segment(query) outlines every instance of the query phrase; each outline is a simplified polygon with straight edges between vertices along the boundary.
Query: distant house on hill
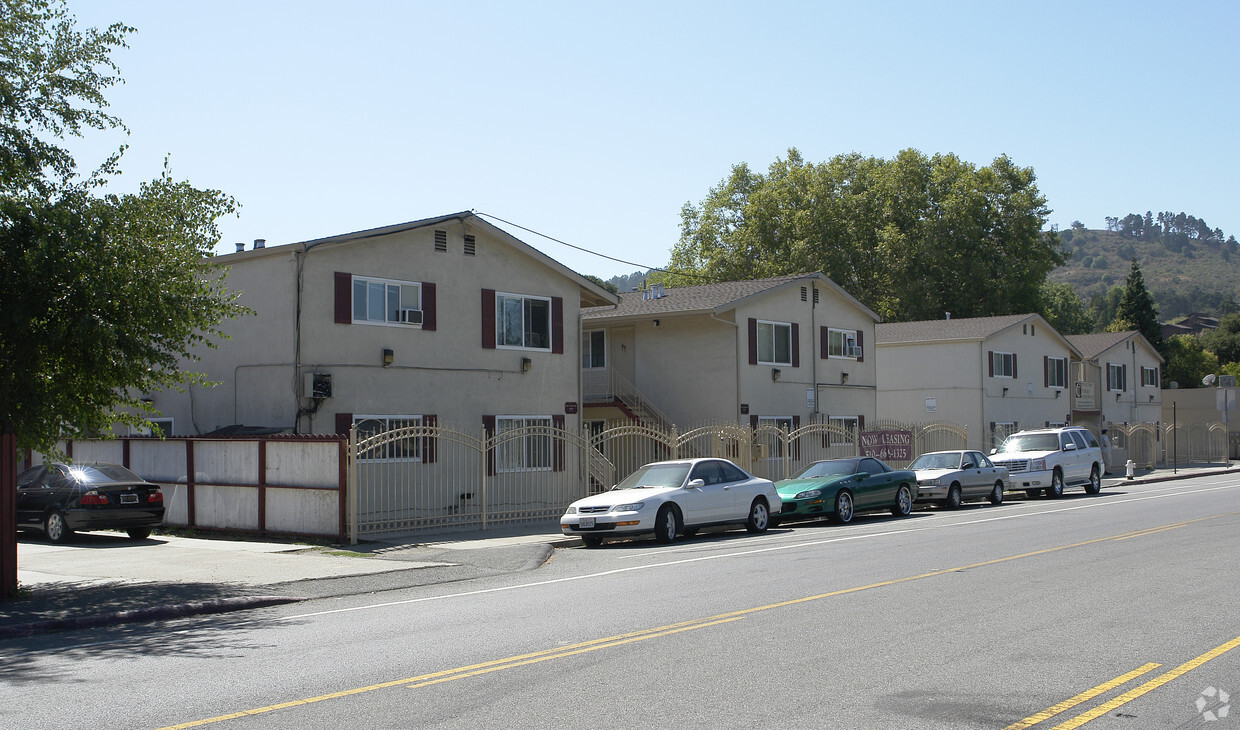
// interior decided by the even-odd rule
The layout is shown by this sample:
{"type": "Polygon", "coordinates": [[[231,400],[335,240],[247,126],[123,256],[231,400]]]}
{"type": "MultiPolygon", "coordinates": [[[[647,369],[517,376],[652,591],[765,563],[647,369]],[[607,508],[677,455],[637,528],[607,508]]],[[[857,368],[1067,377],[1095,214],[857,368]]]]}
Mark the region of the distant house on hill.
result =
{"type": "Polygon", "coordinates": [[[1188,315],[1178,322],[1161,325],[1161,336],[1165,340],[1174,335],[1189,334],[1200,334],[1204,331],[1219,328],[1219,318],[1201,313],[1195,312],[1188,315]]]}

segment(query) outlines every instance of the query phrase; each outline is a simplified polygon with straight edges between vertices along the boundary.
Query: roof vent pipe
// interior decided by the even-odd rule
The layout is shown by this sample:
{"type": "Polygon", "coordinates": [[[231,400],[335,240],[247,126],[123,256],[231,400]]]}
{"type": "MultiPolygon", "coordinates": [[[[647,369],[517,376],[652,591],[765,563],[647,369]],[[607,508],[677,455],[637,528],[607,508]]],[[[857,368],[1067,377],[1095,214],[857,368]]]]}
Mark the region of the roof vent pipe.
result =
{"type": "Polygon", "coordinates": [[[253,249],[258,250],[256,249],[261,249],[265,248],[265,239],[254,239],[253,245],[253,249]]]}
{"type": "Polygon", "coordinates": [[[238,242],[235,244],[236,248],[236,252],[242,252],[245,250],[245,246],[244,242],[238,242]]]}

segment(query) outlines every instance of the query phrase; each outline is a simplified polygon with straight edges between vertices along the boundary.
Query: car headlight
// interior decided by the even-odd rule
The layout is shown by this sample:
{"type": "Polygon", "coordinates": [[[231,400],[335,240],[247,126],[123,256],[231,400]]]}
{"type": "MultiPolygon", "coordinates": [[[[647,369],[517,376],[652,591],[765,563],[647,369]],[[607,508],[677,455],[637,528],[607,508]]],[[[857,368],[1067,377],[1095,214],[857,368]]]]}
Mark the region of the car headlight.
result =
{"type": "Polygon", "coordinates": [[[1045,459],[1038,459],[1030,461],[1030,471],[1040,471],[1045,470],[1045,459]]]}
{"type": "Polygon", "coordinates": [[[919,480],[919,486],[924,486],[928,487],[941,486],[941,480],[938,478],[931,479],[919,480]]]}
{"type": "Polygon", "coordinates": [[[800,492],[795,495],[794,499],[808,499],[821,496],[822,492],[820,489],[813,489],[800,492]]]}
{"type": "Polygon", "coordinates": [[[613,507],[611,512],[628,512],[641,510],[644,505],[643,501],[635,503],[621,504],[613,507]]]}
{"type": "Polygon", "coordinates": [[[565,514],[576,514],[578,509],[574,506],[570,506],[565,509],[565,514]]]}

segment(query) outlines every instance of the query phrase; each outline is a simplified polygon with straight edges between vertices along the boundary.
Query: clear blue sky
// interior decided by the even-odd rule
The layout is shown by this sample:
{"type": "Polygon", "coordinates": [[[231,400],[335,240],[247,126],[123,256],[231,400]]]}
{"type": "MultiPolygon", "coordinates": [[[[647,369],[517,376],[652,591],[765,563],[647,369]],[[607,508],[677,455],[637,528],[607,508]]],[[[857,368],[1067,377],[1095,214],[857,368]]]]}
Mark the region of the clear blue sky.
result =
{"type": "MultiPolygon", "coordinates": [[[[1056,224],[1103,228],[1105,217],[1149,210],[1183,211],[1240,238],[1240,102],[1240,3],[1228,2],[672,2],[351,2],[235,0],[69,0],[81,26],[123,21],[139,30],[116,58],[127,83],[111,91],[112,110],[128,123],[130,137],[96,135],[83,149],[96,160],[110,144],[129,143],[118,190],[156,176],[168,154],[176,177],[232,194],[243,206],[239,217],[222,220],[221,253],[258,237],[278,245],[470,209],[495,215],[578,246],[646,266],[663,266],[679,234],[680,207],[700,200],[741,161],[760,171],[793,146],[815,163],[849,151],[888,159],[904,148],[956,155],[980,166],[1003,154],[1035,170],[1056,224]]],[[[521,231],[519,237],[579,272],[608,278],[638,268],[586,255],[521,231]]]]}

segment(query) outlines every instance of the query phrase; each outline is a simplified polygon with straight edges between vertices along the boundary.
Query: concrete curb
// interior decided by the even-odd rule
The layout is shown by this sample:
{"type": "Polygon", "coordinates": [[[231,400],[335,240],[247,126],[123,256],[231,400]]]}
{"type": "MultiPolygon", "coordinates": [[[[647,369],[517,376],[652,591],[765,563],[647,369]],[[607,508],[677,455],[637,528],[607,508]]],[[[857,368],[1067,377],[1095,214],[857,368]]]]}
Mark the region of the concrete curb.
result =
{"type": "Polygon", "coordinates": [[[26,623],[0,628],[0,639],[23,637],[52,632],[117,625],[136,622],[173,619],[196,615],[207,615],[303,601],[308,599],[288,596],[246,596],[154,606],[64,619],[56,619],[26,623]]]}

